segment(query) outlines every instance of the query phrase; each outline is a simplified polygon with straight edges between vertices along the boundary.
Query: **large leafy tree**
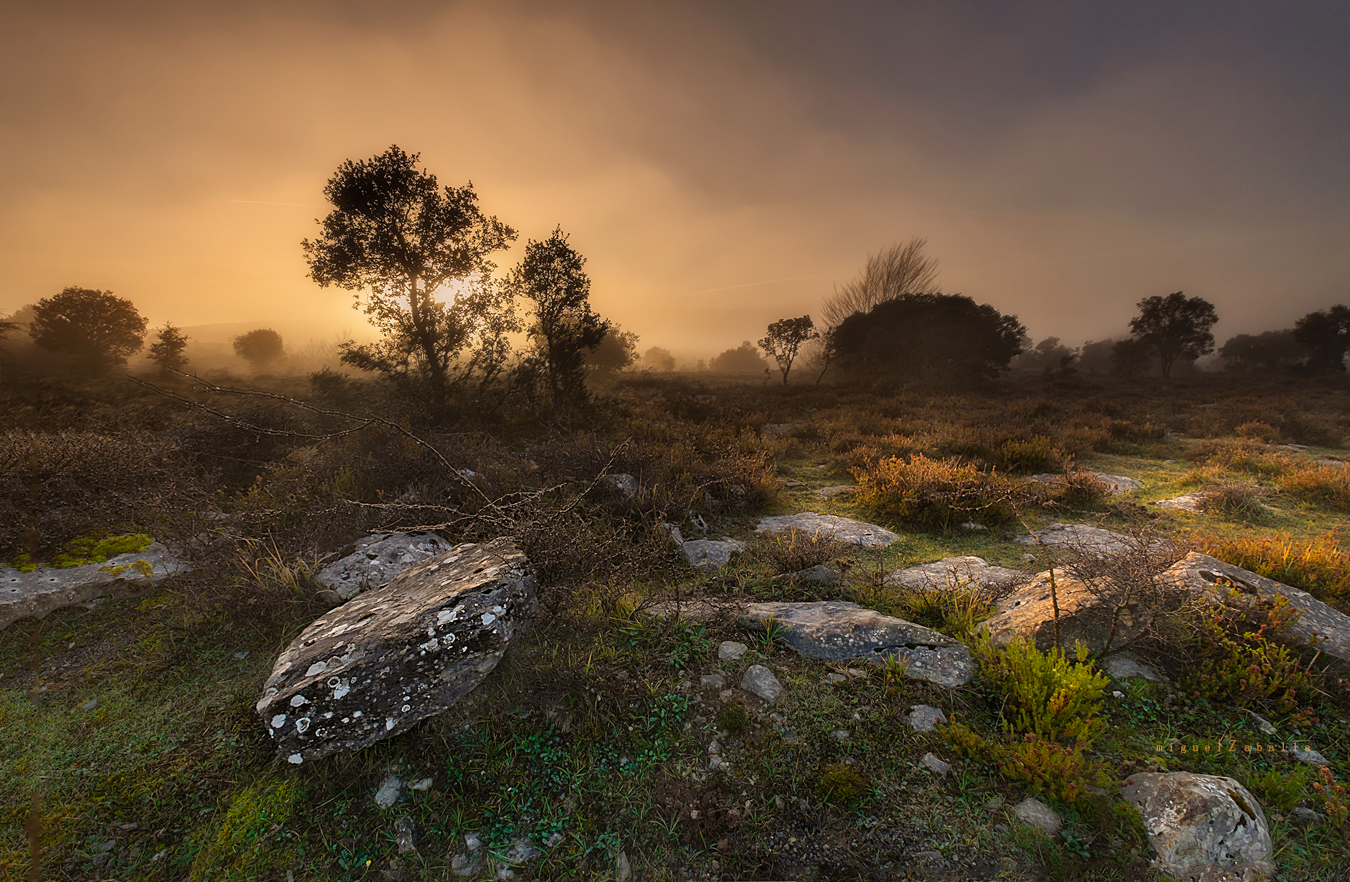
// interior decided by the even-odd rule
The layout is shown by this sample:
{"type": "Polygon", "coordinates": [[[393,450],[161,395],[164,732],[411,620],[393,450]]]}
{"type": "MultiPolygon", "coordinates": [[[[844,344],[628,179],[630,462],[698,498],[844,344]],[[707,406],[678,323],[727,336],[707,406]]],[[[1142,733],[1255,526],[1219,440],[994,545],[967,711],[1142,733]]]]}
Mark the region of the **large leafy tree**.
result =
{"type": "Polygon", "coordinates": [[[34,308],[34,316],[29,328],[30,335],[36,344],[51,351],[69,354],[84,368],[97,372],[125,363],[127,357],[142,348],[147,322],[130,301],[115,296],[109,291],[69,287],[59,294],[39,301],[34,308]]]}
{"type": "Polygon", "coordinates": [[[495,267],[488,255],[505,248],[517,235],[510,227],[481,212],[473,186],[440,187],[434,174],[417,169],[418,156],[394,147],[368,160],[343,162],[323,190],[333,208],[323,221],[321,237],[303,242],[312,278],[322,286],[334,285],[356,292],[356,304],[384,337],[370,345],[343,344],[342,360],[361,369],[382,373],[404,387],[422,393],[433,412],[442,413],[453,394],[475,381],[480,389],[501,372],[511,351],[507,334],[520,328],[509,297],[491,277],[495,267]]]}
{"type": "Polygon", "coordinates": [[[1163,377],[1168,378],[1175,363],[1179,358],[1192,361],[1214,350],[1214,338],[1210,328],[1219,320],[1212,304],[1199,297],[1186,297],[1179,291],[1165,297],[1160,295],[1145,298],[1138,303],[1140,314],[1129,323],[1133,339],[1146,346],[1159,358],[1163,377]]]}
{"type": "Polygon", "coordinates": [[[509,274],[506,289],[533,304],[534,320],[528,331],[534,346],[533,362],[542,371],[555,405],[583,404],[587,398],[585,383],[587,354],[598,347],[609,332],[610,324],[592,311],[589,302],[590,280],[584,271],[586,260],[569,244],[567,234],[556,228],[548,240],[527,242],[523,259],[509,274]]]}
{"type": "Polygon", "coordinates": [[[1350,309],[1343,305],[1336,305],[1327,310],[1311,312],[1297,321],[1293,332],[1296,340],[1308,353],[1307,368],[1310,373],[1339,373],[1345,371],[1345,355],[1350,345],[1350,309]]]}
{"type": "Polygon", "coordinates": [[[978,304],[968,296],[953,294],[906,294],[880,303],[865,313],[856,313],[843,321],[830,336],[836,358],[842,369],[856,377],[904,382],[922,381],[953,385],[997,376],[1028,343],[1026,328],[1013,315],[1004,315],[988,304],[978,304]]]}
{"type": "Polygon", "coordinates": [[[784,385],[787,385],[789,372],[803,344],[820,336],[815,330],[810,315],[797,318],[783,319],[770,324],[767,329],[766,337],[758,341],[758,345],[776,362],[782,375],[784,385]]]}
{"type": "Polygon", "coordinates": [[[254,370],[258,371],[279,360],[285,355],[283,337],[271,328],[260,328],[237,337],[232,341],[235,354],[248,361],[254,370]]]}
{"type": "Polygon", "coordinates": [[[638,333],[623,330],[617,325],[611,325],[610,329],[596,347],[585,354],[585,362],[588,368],[599,375],[608,376],[627,368],[639,359],[637,347],[640,340],[638,333]]]}
{"type": "Polygon", "coordinates": [[[1259,371],[1272,372],[1293,367],[1305,358],[1307,351],[1299,344],[1293,329],[1262,332],[1258,335],[1240,334],[1228,339],[1217,352],[1223,360],[1225,370],[1241,372],[1246,371],[1259,371]]]}

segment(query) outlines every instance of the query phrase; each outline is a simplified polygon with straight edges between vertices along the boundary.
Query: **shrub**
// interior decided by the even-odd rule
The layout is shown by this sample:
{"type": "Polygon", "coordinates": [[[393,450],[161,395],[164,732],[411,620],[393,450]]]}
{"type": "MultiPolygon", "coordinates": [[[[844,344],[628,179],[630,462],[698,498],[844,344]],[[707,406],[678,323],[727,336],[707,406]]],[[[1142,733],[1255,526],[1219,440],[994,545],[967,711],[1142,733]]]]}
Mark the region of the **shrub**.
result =
{"type": "Polygon", "coordinates": [[[1244,439],[1266,443],[1277,443],[1280,438],[1279,430],[1267,423],[1258,421],[1251,421],[1235,427],[1235,434],[1244,439]]]}
{"type": "Polygon", "coordinates": [[[1301,765],[1287,773],[1272,769],[1260,774],[1254,774],[1248,781],[1246,785],[1260,801],[1264,808],[1285,811],[1292,809],[1304,795],[1310,780],[1310,771],[1307,766],[1301,765]]]}
{"type": "Polygon", "coordinates": [[[1096,717],[1101,708],[1102,696],[1110,681],[1087,660],[1087,648],[1080,643],[1075,646],[1076,660],[1070,660],[1058,646],[1043,654],[1028,641],[1015,640],[1002,649],[996,649],[986,640],[975,644],[975,653],[984,675],[1005,699],[1004,717],[1007,725],[1015,732],[1035,735],[1052,741],[1073,740],[1083,747],[1089,746],[1106,724],[1096,717]]]}
{"type": "Polygon", "coordinates": [[[1343,827],[1350,814],[1350,804],[1347,803],[1345,786],[1336,781],[1330,769],[1322,765],[1318,770],[1321,781],[1313,783],[1313,788],[1323,800],[1323,804],[1329,823],[1338,830],[1343,827]]]}
{"type": "Polygon", "coordinates": [[[735,703],[725,707],[717,718],[717,724],[719,728],[733,735],[740,734],[749,728],[750,720],[749,715],[743,704],[735,703]]]}
{"type": "Polygon", "coordinates": [[[1013,472],[1041,472],[1059,468],[1068,460],[1065,454],[1049,437],[1038,435],[1026,440],[1006,440],[997,448],[998,466],[1013,472]]]}
{"type": "Polygon", "coordinates": [[[1089,795],[1093,787],[1105,787],[1111,781],[1101,763],[1083,757],[1081,741],[1069,748],[1027,732],[1022,740],[1000,750],[998,764],[1003,775],[1011,781],[1024,784],[1040,793],[1067,803],[1075,802],[1089,795]]]}
{"type": "Polygon", "coordinates": [[[848,550],[848,545],[832,536],[792,529],[782,533],[770,534],[758,543],[756,553],[768,562],[776,574],[794,573],[824,564],[839,557],[848,550]]]}
{"type": "Polygon", "coordinates": [[[1275,478],[1275,485],[1282,492],[1301,501],[1326,506],[1343,511],[1350,510],[1350,468],[1342,466],[1324,465],[1298,470],[1275,478]]]}
{"type": "Polygon", "coordinates": [[[840,805],[851,805],[861,799],[871,786],[869,780],[848,764],[838,763],[826,766],[822,771],[816,786],[817,791],[826,801],[840,805]]]}
{"type": "Polygon", "coordinates": [[[989,596],[979,588],[967,583],[958,582],[940,586],[933,586],[905,591],[898,596],[897,613],[903,618],[961,639],[970,636],[979,623],[991,617],[996,610],[989,596]]]}
{"type": "Polygon", "coordinates": [[[1269,512],[1263,501],[1264,494],[1259,486],[1246,482],[1226,481],[1207,491],[1201,507],[1205,512],[1248,522],[1261,521],[1268,518],[1269,512]]]}
{"type": "Polygon", "coordinates": [[[1308,675],[1300,669],[1299,660],[1288,647],[1275,642],[1297,619],[1300,613],[1281,597],[1250,597],[1229,586],[1219,594],[1219,601],[1194,611],[1190,619],[1190,659],[1180,678],[1181,684],[1195,696],[1230,705],[1245,706],[1268,703],[1279,713],[1288,714],[1297,711],[1310,687],[1308,675]]]}
{"type": "Polygon", "coordinates": [[[1203,540],[1202,548],[1210,555],[1258,574],[1306,591],[1343,612],[1350,613],[1350,555],[1340,550],[1334,534],[1326,534],[1314,540],[1299,541],[1285,533],[1262,539],[1240,538],[1231,539],[1211,538],[1203,540]]]}
{"type": "Polygon", "coordinates": [[[1016,514],[1012,501],[1018,489],[1010,481],[995,474],[984,474],[975,465],[953,460],[933,460],[921,454],[914,454],[904,461],[893,457],[879,462],[872,468],[855,469],[853,473],[860,486],[857,496],[860,503],[874,514],[896,522],[948,531],[957,523],[969,520],[994,526],[1010,519],[1016,514]]]}

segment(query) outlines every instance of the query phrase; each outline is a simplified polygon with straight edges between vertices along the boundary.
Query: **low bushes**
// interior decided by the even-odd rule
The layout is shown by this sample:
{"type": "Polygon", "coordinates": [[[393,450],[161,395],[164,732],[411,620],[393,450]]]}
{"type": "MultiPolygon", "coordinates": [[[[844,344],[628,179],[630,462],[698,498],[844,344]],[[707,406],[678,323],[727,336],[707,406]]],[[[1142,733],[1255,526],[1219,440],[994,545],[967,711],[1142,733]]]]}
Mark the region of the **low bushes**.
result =
{"type": "Polygon", "coordinates": [[[859,484],[857,498],[861,504],[875,514],[899,523],[948,531],[959,522],[970,521],[992,526],[1006,522],[1015,516],[1014,498],[1021,488],[1012,481],[993,473],[986,474],[972,464],[951,460],[935,460],[915,453],[906,460],[892,458],[880,461],[874,467],[856,469],[853,473],[859,484]]]}
{"type": "Polygon", "coordinates": [[[1227,539],[1212,537],[1202,539],[1202,548],[1210,555],[1263,576],[1306,591],[1325,603],[1350,614],[1350,555],[1341,550],[1333,534],[1326,534],[1314,540],[1297,541],[1285,533],[1263,539],[1241,538],[1227,539]]]}

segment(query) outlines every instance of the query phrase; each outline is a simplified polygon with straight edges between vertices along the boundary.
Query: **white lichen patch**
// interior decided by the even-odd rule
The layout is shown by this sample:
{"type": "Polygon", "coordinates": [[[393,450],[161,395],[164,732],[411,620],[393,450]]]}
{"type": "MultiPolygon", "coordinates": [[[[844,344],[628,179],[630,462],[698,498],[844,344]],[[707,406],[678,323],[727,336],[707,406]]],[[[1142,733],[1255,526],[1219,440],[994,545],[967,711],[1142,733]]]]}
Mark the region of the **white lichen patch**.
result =
{"type": "Polygon", "coordinates": [[[397,718],[386,718],[386,731],[392,730],[397,723],[397,718]]]}
{"type": "Polygon", "coordinates": [[[309,702],[302,694],[297,694],[291,698],[289,703],[291,707],[299,707],[309,702]]]}
{"type": "Polygon", "coordinates": [[[293,754],[288,757],[288,761],[292,764],[300,764],[304,761],[301,755],[297,753],[298,754],[293,754]]]}
{"type": "Polygon", "coordinates": [[[287,719],[287,714],[277,714],[271,719],[270,723],[271,727],[275,729],[283,726],[287,719]]]}
{"type": "Polygon", "coordinates": [[[298,734],[304,734],[311,727],[311,719],[307,718],[301,718],[297,720],[295,725],[298,734]]]}
{"type": "Polygon", "coordinates": [[[490,612],[486,612],[481,615],[481,621],[483,626],[489,626],[496,620],[497,616],[490,612]]]}
{"type": "Polygon", "coordinates": [[[437,651],[441,648],[441,644],[435,637],[419,645],[419,649],[424,653],[437,651]]]}
{"type": "Polygon", "coordinates": [[[350,692],[350,686],[348,682],[344,680],[339,680],[336,685],[332,686],[333,690],[332,699],[336,700],[340,699],[350,692]]]}
{"type": "Polygon", "coordinates": [[[325,661],[319,661],[311,665],[307,670],[305,676],[310,677],[323,673],[327,668],[329,664],[325,661]]]}

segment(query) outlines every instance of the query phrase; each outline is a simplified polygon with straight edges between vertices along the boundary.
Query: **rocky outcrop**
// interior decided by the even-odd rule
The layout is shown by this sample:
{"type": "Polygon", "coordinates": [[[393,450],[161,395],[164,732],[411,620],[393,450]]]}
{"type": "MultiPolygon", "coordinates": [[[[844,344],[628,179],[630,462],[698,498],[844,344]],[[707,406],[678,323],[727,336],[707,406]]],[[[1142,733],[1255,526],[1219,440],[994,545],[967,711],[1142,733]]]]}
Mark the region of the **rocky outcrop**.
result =
{"type": "MultiPolygon", "coordinates": [[[[1077,473],[1094,479],[1107,487],[1108,491],[1112,493],[1121,493],[1137,490],[1143,487],[1142,482],[1128,477],[1092,472],[1077,473]]],[[[1066,483],[1066,475],[1057,473],[1046,473],[1031,476],[1029,480],[1049,484],[1066,483]]]]}
{"type": "Polygon", "coordinates": [[[343,600],[348,600],[362,592],[385,585],[398,574],[416,563],[448,552],[454,545],[436,534],[393,533],[372,535],[359,540],[352,551],[337,561],[320,569],[315,577],[318,582],[336,593],[343,600]]]}
{"type": "Polygon", "coordinates": [[[1017,542],[1030,545],[1042,545],[1053,548],[1061,548],[1087,555],[1107,555],[1122,552],[1135,547],[1139,544],[1129,536],[1101,528],[1083,524],[1055,523],[1027,535],[1015,537],[1017,542]]]}
{"type": "Polygon", "coordinates": [[[102,563],[94,563],[68,568],[40,567],[28,573],[0,566],[0,630],[22,617],[41,618],[56,610],[89,603],[102,598],[123,597],[133,595],[148,585],[189,571],[190,567],[161,543],[154,542],[144,551],[117,555],[102,563]]]}
{"type": "Polygon", "coordinates": [[[1139,636],[1148,619],[1149,612],[1137,600],[1120,607],[1113,597],[1057,569],[1054,573],[1054,590],[1052,595],[1050,571],[1043,572],[999,601],[997,614],[978,625],[978,631],[988,634],[994,646],[1002,647],[1018,639],[1028,640],[1044,653],[1055,645],[1055,605],[1058,605],[1060,646],[1070,650],[1079,640],[1095,653],[1104,653],[1120,647],[1139,636]]]}
{"type": "Polygon", "coordinates": [[[789,647],[806,657],[825,660],[860,659],[879,665],[895,657],[904,662],[906,675],[950,687],[967,684],[974,674],[975,664],[966,646],[959,641],[928,628],[843,601],[751,603],[743,616],[748,624],[763,626],[771,619],[784,628],[784,640],[789,647]]]}
{"type": "Polygon", "coordinates": [[[1139,811],[1156,857],[1153,864],[1162,872],[1188,882],[1215,877],[1215,870],[1268,875],[1274,872],[1270,833],[1264,813],[1252,794],[1232,778],[1179,772],[1175,773],[1139,773],[1128,779],[1121,795],[1139,811]]]}
{"type": "Polygon", "coordinates": [[[1173,585],[1197,591],[1213,591],[1222,586],[1231,586],[1246,594],[1283,597],[1301,614],[1289,631],[1294,642],[1305,645],[1316,640],[1318,650],[1343,662],[1350,662],[1350,617],[1330,607],[1304,591],[1272,580],[1198,552],[1192,552],[1163,573],[1163,580],[1173,585]]]}
{"type": "Polygon", "coordinates": [[[884,581],[887,587],[901,587],[917,590],[965,585],[984,590],[1000,590],[1025,580],[1027,575],[1014,569],[990,565],[982,558],[975,556],[948,557],[931,563],[913,566],[888,574],[884,581]]]}
{"type": "Polygon", "coordinates": [[[533,617],[537,608],[536,584],[524,553],[508,538],[481,544],[465,544],[408,568],[383,587],[363,593],[312,623],[279,657],[255,707],[281,755],[294,764],[342,751],[353,751],[403,731],[423,719],[441,713],[482,682],[533,617]]]}
{"type": "Polygon", "coordinates": [[[1206,492],[1194,492],[1174,497],[1157,501],[1154,505],[1165,508],[1193,513],[1201,513],[1209,497],[1206,492]]]}
{"type": "Polygon", "coordinates": [[[745,552],[746,544],[729,537],[723,537],[719,540],[704,539],[684,541],[680,547],[688,563],[698,569],[719,569],[727,565],[733,555],[745,552]]]}
{"type": "Polygon", "coordinates": [[[884,548],[899,540],[898,535],[879,526],[838,516],[808,512],[760,519],[755,532],[779,533],[795,530],[814,535],[829,536],[847,544],[869,549],[884,548]]]}

